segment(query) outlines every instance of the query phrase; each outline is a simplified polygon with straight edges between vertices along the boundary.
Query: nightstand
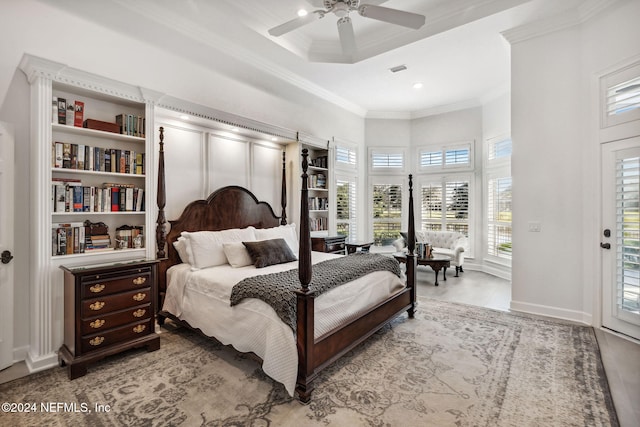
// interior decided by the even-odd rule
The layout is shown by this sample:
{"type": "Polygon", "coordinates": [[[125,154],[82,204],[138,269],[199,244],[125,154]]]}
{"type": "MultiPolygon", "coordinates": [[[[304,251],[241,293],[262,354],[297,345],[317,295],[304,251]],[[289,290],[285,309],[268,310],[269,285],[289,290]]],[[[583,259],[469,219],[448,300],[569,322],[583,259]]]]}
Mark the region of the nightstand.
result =
{"type": "Polygon", "coordinates": [[[311,237],[313,251],[341,254],[345,254],[345,244],[346,236],[327,236],[323,237],[311,237]]]}
{"type": "Polygon", "coordinates": [[[146,346],[148,351],[154,351],[160,348],[160,337],[155,332],[155,306],[157,287],[157,260],[135,260],[84,266],[60,267],[64,272],[64,342],[59,351],[59,366],[68,365],[68,377],[72,380],[87,373],[87,365],[103,358],[131,348],[146,346]]]}

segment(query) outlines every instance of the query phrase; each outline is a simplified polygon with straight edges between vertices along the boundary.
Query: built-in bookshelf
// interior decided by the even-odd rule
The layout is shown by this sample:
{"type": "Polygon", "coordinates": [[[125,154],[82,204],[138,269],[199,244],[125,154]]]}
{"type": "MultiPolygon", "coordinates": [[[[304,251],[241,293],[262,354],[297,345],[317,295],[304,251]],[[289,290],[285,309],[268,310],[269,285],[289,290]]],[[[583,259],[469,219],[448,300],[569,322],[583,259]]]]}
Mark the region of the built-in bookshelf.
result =
{"type": "Polygon", "coordinates": [[[137,251],[143,256],[146,237],[145,226],[147,200],[146,183],[146,134],[142,127],[145,123],[145,104],[92,93],[85,90],[77,90],[52,82],[51,141],[51,256],[58,257],[103,255],[109,251],[137,251]],[[99,232],[95,232],[91,224],[102,224],[99,232]],[[64,117],[64,111],[71,112],[64,117]]]}
{"type": "MultiPolygon", "coordinates": [[[[287,158],[291,160],[289,164],[292,170],[292,187],[295,197],[299,196],[300,181],[301,157],[302,149],[307,148],[309,155],[308,160],[309,162],[307,184],[309,190],[308,201],[310,227],[311,235],[315,237],[327,236],[333,225],[331,221],[331,208],[332,198],[330,169],[331,165],[330,148],[327,141],[315,141],[313,142],[297,142],[289,144],[287,151],[287,158]]],[[[299,211],[295,207],[301,202],[296,199],[289,201],[294,208],[295,221],[298,221],[299,211]]]]}
{"type": "Polygon", "coordinates": [[[156,182],[152,179],[154,163],[153,125],[154,105],[162,93],[116,81],[49,60],[25,54],[20,65],[30,84],[30,161],[29,262],[31,323],[29,338],[29,351],[26,360],[29,371],[41,370],[58,365],[57,352],[63,341],[64,311],[62,305],[64,294],[62,266],[73,268],[85,265],[125,263],[129,261],[155,258],[155,206],[156,182]],[[120,160],[124,151],[124,165],[120,161],[116,170],[102,168],[102,151],[120,150],[120,160]],[[126,196],[122,206],[119,199],[117,209],[103,198],[108,194],[113,198],[113,188],[126,196]],[[61,187],[83,187],[74,205],[61,187]],[[69,155],[76,155],[73,167],[70,159],[65,163],[64,144],[68,144],[69,155]],[[63,255],[62,243],[58,241],[58,229],[64,229],[65,239],[63,255]],[[57,142],[62,143],[62,159],[56,158],[57,142]],[[60,120],[63,110],[60,99],[64,99],[64,124],[60,120]],[[73,243],[69,250],[66,239],[70,236],[73,243]],[[127,193],[134,198],[127,202],[127,193]],[[84,155],[79,163],[80,152],[84,155]]]}

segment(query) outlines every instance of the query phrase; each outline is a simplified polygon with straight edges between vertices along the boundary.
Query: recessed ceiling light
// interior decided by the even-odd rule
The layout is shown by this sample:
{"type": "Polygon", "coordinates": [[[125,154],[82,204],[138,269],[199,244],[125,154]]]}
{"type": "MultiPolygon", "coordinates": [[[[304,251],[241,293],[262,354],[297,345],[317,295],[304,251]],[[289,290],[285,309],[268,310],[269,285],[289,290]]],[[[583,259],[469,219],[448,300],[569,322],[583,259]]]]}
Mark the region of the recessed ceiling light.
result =
{"type": "Polygon", "coordinates": [[[423,87],[423,83],[419,82],[417,82],[413,84],[413,88],[416,89],[421,89],[423,87]]]}
{"type": "Polygon", "coordinates": [[[276,141],[279,139],[276,137],[272,137],[271,139],[272,141],[276,141]]]}
{"type": "Polygon", "coordinates": [[[309,13],[304,9],[300,9],[299,11],[298,9],[297,15],[300,17],[306,16],[309,13]]]}
{"type": "Polygon", "coordinates": [[[231,129],[235,132],[239,132],[239,128],[235,127],[231,129]]]}
{"type": "Polygon", "coordinates": [[[180,119],[184,120],[188,120],[191,118],[187,115],[182,115],[181,114],[180,119]]]}

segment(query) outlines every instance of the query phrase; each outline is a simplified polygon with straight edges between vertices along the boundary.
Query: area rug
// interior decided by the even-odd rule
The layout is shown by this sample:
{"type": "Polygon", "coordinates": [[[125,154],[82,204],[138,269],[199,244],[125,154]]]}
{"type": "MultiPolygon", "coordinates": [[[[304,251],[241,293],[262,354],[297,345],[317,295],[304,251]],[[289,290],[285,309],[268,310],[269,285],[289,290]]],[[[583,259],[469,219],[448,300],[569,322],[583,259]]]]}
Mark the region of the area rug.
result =
{"type": "Polygon", "coordinates": [[[618,426],[593,329],[587,327],[526,315],[513,314],[459,304],[422,299],[414,320],[404,314],[323,372],[316,381],[311,403],[305,406],[288,396],[283,386],[266,377],[255,360],[186,329],[166,327],[161,334],[161,350],[151,353],[135,349],[90,365],[87,376],[69,382],[64,368],[53,369],[0,385],[1,401],[16,403],[13,408],[21,412],[0,412],[0,425],[23,426],[296,426],[618,426]]]}

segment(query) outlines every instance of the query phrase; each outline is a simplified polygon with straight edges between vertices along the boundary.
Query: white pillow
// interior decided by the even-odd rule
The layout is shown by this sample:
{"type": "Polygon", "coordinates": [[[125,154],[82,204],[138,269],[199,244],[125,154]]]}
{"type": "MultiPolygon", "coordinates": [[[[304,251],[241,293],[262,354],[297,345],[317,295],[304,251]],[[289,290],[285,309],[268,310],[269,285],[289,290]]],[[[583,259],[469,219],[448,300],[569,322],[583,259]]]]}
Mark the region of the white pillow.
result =
{"type": "Polygon", "coordinates": [[[280,238],[285,240],[293,253],[297,256],[299,251],[299,247],[295,223],[287,225],[263,229],[255,229],[256,240],[270,240],[280,238]]]}
{"type": "Polygon", "coordinates": [[[186,242],[187,238],[180,236],[173,244],[175,249],[176,249],[183,263],[192,264],[192,262],[189,258],[189,255],[187,249],[186,242]]]}
{"type": "Polygon", "coordinates": [[[248,251],[242,242],[231,242],[229,243],[223,243],[223,249],[228,262],[233,268],[243,267],[245,266],[252,265],[253,261],[248,251]]]}
{"type": "Polygon", "coordinates": [[[217,231],[183,232],[180,234],[188,240],[186,242],[187,256],[191,260],[192,270],[227,264],[227,258],[223,249],[223,243],[248,241],[252,241],[256,240],[254,227],[249,227],[244,229],[232,229],[217,231]]]}

